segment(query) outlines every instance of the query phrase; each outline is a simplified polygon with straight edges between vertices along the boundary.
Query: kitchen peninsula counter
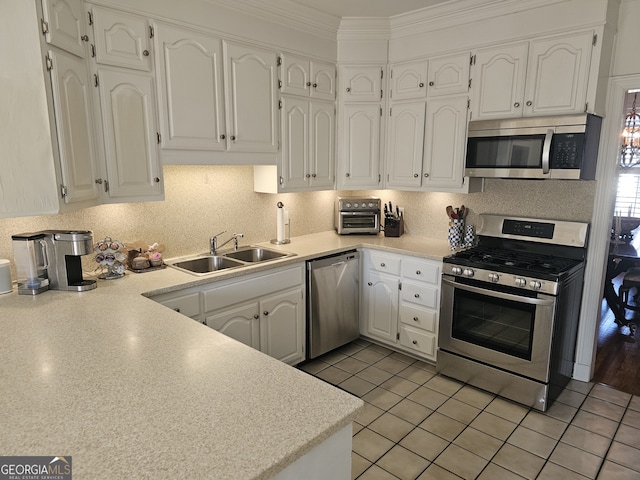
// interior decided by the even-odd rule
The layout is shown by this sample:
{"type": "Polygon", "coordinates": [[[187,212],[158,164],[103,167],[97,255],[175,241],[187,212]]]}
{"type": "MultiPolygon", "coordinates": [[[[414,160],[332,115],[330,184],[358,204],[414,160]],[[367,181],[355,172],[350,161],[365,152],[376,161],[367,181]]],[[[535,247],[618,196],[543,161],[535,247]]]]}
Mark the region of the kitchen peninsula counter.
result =
{"type": "Polygon", "coordinates": [[[296,257],[199,277],[170,268],[141,274],[128,273],[122,280],[98,281],[98,289],[81,293],[51,291],[32,297],[13,293],[0,296],[0,322],[4,338],[0,348],[0,388],[1,455],[72,455],[74,478],[178,478],[269,479],[349,425],[363,406],[363,401],[255,350],[144,297],[257,271],[357,247],[367,246],[436,259],[448,254],[446,242],[407,236],[392,240],[379,236],[339,237],[333,231],[293,238],[292,243],[274,248],[296,253],[296,257]]]}

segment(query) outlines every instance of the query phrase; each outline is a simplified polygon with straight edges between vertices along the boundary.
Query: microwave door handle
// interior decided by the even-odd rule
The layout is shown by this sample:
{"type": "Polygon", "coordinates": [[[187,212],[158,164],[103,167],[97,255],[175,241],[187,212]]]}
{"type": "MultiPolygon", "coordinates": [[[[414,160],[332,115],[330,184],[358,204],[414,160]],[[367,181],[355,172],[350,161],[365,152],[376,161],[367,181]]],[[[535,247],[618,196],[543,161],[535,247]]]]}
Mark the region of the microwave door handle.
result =
{"type": "Polygon", "coordinates": [[[542,173],[547,175],[550,171],[550,158],[551,144],[554,133],[554,129],[548,129],[546,133],[543,146],[542,161],[542,173]]]}
{"type": "Polygon", "coordinates": [[[461,290],[465,290],[471,292],[490,296],[506,300],[516,301],[515,302],[534,305],[547,306],[554,304],[554,299],[545,297],[534,298],[522,296],[480,288],[470,285],[458,283],[443,277],[442,279],[442,283],[461,290]]]}

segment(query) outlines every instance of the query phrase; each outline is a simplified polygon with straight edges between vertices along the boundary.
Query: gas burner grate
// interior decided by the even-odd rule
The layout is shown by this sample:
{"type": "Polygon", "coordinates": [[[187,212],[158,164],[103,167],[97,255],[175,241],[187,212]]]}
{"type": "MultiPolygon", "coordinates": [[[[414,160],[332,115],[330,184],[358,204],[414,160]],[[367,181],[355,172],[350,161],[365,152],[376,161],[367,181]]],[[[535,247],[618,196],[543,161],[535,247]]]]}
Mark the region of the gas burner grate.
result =
{"type": "Polygon", "coordinates": [[[579,262],[576,260],[536,253],[502,249],[481,247],[476,247],[471,249],[459,252],[451,256],[455,260],[464,260],[466,264],[488,269],[499,269],[502,267],[508,267],[534,273],[547,273],[556,275],[571,269],[579,262]]]}

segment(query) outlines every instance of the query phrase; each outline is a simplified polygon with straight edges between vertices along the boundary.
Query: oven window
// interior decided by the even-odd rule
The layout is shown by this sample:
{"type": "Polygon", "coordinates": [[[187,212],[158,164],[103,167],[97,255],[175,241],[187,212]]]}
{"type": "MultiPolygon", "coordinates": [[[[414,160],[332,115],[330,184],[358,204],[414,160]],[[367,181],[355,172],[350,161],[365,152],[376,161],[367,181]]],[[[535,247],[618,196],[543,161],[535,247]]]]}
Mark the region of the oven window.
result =
{"type": "Polygon", "coordinates": [[[533,332],[536,306],[528,304],[498,298],[491,296],[455,289],[452,336],[457,339],[527,360],[531,360],[533,332]]]}
{"type": "Polygon", "coordinates": [[[377,227],[376,216],[377,215],[373,214],[368,215],[342,215],[342,222],[343,228],[369,228],[374,229],[377,227]]]}
{"type": "Polygon", "coordinates": [[[545,135],[527,135],[525,136],[495,137],[481,137],[469,138],[466,168],[542,168],[542,153],[545,135]]]}

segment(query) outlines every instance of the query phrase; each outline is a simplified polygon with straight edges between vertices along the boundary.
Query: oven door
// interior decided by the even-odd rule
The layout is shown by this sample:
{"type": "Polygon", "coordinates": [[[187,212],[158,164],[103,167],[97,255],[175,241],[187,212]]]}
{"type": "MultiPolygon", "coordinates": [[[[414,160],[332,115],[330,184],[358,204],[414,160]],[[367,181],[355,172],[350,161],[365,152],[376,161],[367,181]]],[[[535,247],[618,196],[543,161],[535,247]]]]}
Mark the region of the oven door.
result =
{"type": "Polygon", "coordinates": [[[351,212],[339,211],[337,230],[339,234],[359,233],[372,234],[379,232],[379,218],[377,212],[351,212]]]}
{"type": "Polygon", "coordinates": [[[439,336],[439,349],[519,375],[524,376],[543,382],[548,382],[550,355],[556,297],[531,291],[516,292],[511,289],[472,280],[456,281],[456,278],[444,275],[442,281],[441,318],[439,336]]]}

